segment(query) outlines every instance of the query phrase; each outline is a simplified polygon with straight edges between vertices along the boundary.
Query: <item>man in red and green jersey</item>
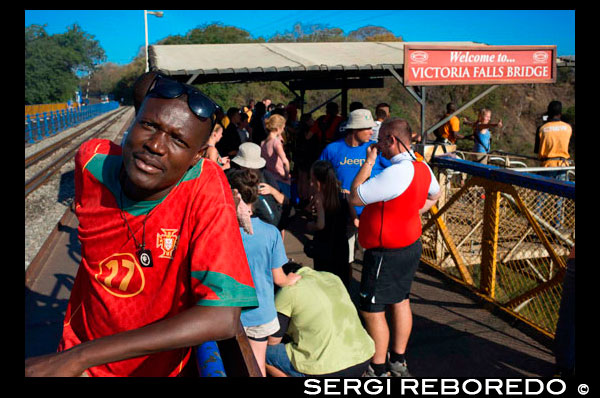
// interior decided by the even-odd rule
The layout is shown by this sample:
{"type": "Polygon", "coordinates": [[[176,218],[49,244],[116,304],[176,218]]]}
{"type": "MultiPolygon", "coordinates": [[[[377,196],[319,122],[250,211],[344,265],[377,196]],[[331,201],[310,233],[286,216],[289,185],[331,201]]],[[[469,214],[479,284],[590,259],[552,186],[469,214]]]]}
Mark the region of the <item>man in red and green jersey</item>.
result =
{"type": "Polygon", "coordinates": [[[75,202],[82,258],[66,313],[59,353],[28,359],[26,363],[26,376],[180,376],[188,363],[193,364],[190,347],[206,342],[234,337],[242,307],[256,307],[258,303],[242,243],[231,190],[219,165],[201,158],[214,122],[215,104],[194,88],[168,79],[157,78],[131,127],[123,148],[107,140],[90,140],[82,145],[76,157],[76,189],[75,202]]]}

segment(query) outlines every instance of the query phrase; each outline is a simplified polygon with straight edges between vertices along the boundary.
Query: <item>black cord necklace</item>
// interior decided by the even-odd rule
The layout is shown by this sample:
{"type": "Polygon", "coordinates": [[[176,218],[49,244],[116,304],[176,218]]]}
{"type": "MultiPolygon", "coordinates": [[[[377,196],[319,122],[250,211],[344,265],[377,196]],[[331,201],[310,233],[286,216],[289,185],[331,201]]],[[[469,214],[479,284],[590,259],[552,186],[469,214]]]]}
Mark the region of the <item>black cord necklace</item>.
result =
{"type": "Polygon", "coordinates": [[[143,222],[142,242],[139,246],[133,232],[126,218],[122,208],[123,204],[123,193],[121,188],[120,193],[120,205],[119,207],[121,216],[125,222],[126,225],[134,241],[135,246],[137,250],[136,254],[141,266],[144,267],[152,267],[153,265],[152,254],[150,250],[145,248],[145,225],[149,215],[150,211],[147,212],[143,222]]]}
{"type": "Polygon", "coordinates": [[[414,161],[419,161],[416,158],[410,151],[404,143],[400,140],[398,140],[402,146],[403,146],[406,151],[414,161]]]}

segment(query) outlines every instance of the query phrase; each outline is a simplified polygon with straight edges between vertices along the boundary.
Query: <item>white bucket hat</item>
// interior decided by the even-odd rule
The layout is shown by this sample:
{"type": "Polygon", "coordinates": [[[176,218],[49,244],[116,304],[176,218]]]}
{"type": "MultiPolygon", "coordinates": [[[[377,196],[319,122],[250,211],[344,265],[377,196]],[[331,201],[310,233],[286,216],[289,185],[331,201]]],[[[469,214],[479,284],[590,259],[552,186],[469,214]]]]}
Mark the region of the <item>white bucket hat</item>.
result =
{"type": "Polygon", "coordinates": [[[371,112],[367,109],[356,109],[349,114],[349,117],[345,126],[344,125],[345,129],[366,129],[371,128],[377,126],[372,116],[371,112]]]}
{"type": "Polygon", "coordinates": [[[251,142],[247,142],[240,145],[237,154],[231,161],[239,165],[240,166],[252,169],[259,169],[265,166],[266,160],[261,157],[261,148],[256,144],[251,142]]]}

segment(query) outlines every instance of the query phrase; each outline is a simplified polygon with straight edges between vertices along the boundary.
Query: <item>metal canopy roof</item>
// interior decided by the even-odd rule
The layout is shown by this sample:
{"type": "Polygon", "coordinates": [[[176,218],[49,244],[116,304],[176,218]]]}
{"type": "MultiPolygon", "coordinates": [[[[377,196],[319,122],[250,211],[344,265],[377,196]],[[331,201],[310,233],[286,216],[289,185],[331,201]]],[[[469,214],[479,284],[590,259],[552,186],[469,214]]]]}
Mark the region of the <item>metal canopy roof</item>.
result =
{"type": "Polygon", "coordinates": [[[151,70],[159,70],[181,81],[197,83],[235,81],[259,81],[321,78],[389,76],[388,67],[401,70],[404,62],[404,46],[408,44],[417,44],[459,46],[482,45],[474,42],[321,42],[317,43],[262,43],[228,44],[176,45],[149,45],[149,61],[151,70]]]}

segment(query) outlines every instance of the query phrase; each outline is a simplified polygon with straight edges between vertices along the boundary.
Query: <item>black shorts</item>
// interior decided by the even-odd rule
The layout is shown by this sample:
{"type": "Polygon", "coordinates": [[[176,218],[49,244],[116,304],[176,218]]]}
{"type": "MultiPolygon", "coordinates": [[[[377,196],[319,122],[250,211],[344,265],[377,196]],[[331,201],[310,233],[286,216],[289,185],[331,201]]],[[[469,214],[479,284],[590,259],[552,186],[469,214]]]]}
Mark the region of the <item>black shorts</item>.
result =
{"type": "Polygon", "coordinates": [[[360,294],[359,309],[366,312],[385,312],[385,305],[398,303],[408,298],[412,282],[420,261],[422,250],[422,244],[420,238],[414,243],[401,249],[388,249],[378,248],[365,250],[360,287],[360,294]]]}

